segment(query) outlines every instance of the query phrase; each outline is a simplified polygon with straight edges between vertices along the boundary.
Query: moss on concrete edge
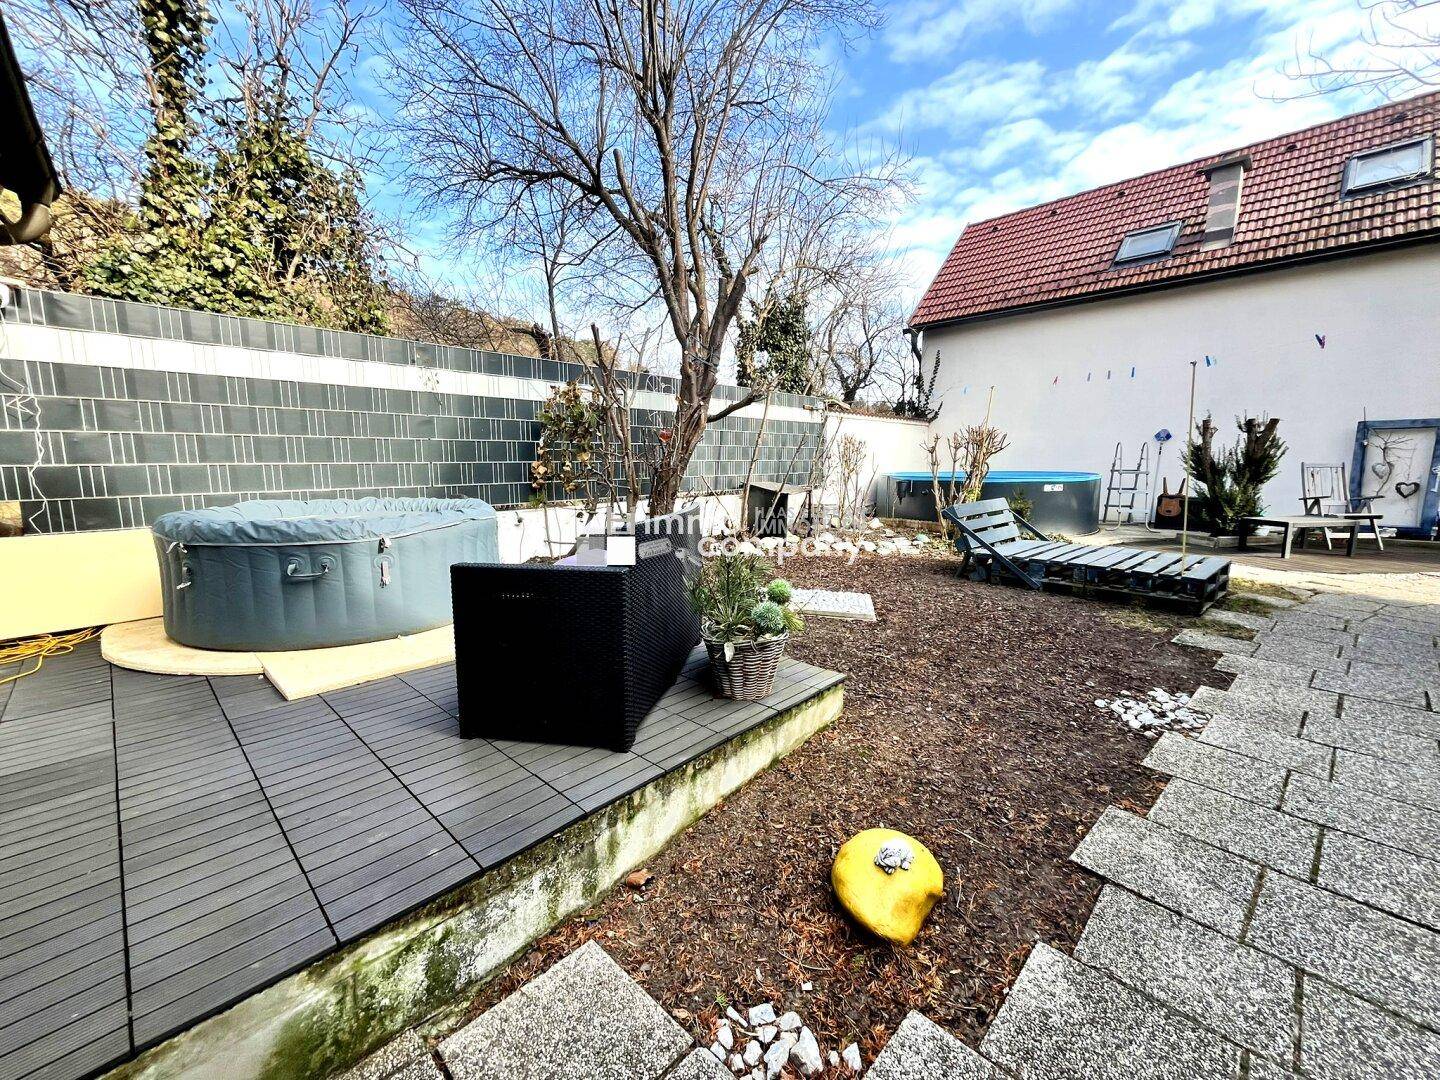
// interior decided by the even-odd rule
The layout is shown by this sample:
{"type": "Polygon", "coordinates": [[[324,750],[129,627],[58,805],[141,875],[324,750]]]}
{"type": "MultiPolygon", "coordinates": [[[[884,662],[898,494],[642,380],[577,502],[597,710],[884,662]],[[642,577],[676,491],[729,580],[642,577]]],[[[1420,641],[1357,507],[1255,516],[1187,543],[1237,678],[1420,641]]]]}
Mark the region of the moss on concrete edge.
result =
{"type": "Polygon", "coordinates": [[[421,909],[176,1036],[109,1074],[110,1080],[155,1080],[192,1075],[223,1075],[232,1080],[308,1080],[342,1071],[406,1028],[423,1024],[436,1031],[447,1029],[463,1011],[469,995],[538,937],[591,902],[738,788],[832,722],[842,710],[842,683],[718,746],[421,909]]]}

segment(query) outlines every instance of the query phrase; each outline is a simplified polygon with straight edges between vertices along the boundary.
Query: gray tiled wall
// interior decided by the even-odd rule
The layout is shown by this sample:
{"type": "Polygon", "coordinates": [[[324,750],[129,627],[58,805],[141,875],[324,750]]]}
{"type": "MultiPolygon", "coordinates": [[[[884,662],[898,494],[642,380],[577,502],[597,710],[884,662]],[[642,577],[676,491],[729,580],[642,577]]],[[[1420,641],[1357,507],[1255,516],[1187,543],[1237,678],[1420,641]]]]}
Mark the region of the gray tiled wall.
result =
{"type": "MultiPolygon", "coordinates": [[[[529,467],[537,438],[536,402],[524,399],[336,385],[269,378],[233,377],[18,359],[0,355],[0,501],[19,501],[28,529],[51,532],[142,526],[166,511],[259,498],[343,498],[369,496],[479,497],[501,507],[524,505],[530,500],[529,467]],[[36,415],[27,414],[21,401],[32,401],[36,415]]],[[[579,375],[578,365],[61,294],[24,292],[5,319],[87,331],[305,353],[505,375],[551,383],[579,375]]],[[[759,420],[734,415],[711,426],[691,466],[691,488],[735,489],[744,480],[759,420]]],[[[770,420],[756,470],[757,479],[802,481],[819,435],[818,421],[770,420]]],[[[654,413],[638,410],[632,418],[640,441],[655,439],[654,413]]],[[[717,397],[730,400],[741,391],[726,386],[717,397]]],[[[645,385],[673,393],[673,381],[645,385]]],[[[804,400],[787,394],[781,404],[797,405],[804,400]]]]}

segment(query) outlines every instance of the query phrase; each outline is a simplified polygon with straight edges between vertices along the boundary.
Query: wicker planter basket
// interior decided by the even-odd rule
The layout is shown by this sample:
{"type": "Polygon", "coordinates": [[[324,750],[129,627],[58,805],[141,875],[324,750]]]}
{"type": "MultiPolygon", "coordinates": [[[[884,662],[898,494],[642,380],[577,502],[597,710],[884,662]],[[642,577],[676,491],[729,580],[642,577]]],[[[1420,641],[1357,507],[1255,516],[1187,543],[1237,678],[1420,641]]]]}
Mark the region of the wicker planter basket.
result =
{"type": "Polygon", "coordinates": [[[768,696],[772,692],[776,670],[788,642],[788,633],[767,641],[735,643],[731,658],[726,660],[724,643],[705,639],[717,690],[722,697],[738,700],[757,700],[768,696]]]}

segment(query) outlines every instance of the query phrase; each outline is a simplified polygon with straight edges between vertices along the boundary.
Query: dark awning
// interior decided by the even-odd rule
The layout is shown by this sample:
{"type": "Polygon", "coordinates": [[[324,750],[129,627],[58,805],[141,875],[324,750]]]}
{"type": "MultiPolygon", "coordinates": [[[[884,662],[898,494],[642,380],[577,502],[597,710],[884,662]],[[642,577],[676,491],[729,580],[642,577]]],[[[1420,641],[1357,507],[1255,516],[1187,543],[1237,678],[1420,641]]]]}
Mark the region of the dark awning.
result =
{"type": "Polygon", "coordinates": [[[0,186],[15,193],[22,203],[21,217],[14,223],[0,216],[0,244],[24,243],[37,239],[47,231],[50,219],[48,205],[60,194],[60,183],[27,91],[24,78],[3,18],[0,13],[0,186]]]}

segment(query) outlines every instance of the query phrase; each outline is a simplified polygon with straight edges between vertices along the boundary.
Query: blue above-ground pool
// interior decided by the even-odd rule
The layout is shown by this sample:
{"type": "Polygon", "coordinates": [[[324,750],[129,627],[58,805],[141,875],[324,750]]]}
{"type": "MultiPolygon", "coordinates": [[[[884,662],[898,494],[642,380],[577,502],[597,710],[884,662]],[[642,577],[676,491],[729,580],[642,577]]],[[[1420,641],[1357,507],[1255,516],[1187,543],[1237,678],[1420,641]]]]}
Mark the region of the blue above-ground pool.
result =
{"type": "MultiPolygon", "coordinates": [[[[1040,531],[1076,536],[1095,532],[1099,528],[1101,476],[1093,472],[1025,470],[996,470],[989,473],[982,488],[982,498],[1010,498],[1020,494],[1033,508],[1026,519],[1040,531]]],[[[936,517],[931,474],[927,471],[888,473],[877,495],[877,513],[884,517],[931,521],[936,517]]],[[[941,485],[949,483],[951,473],[940,474],[941,485]]],[[[957,483],[963,481],[965,473],[955,473],[957,483]]]]}

